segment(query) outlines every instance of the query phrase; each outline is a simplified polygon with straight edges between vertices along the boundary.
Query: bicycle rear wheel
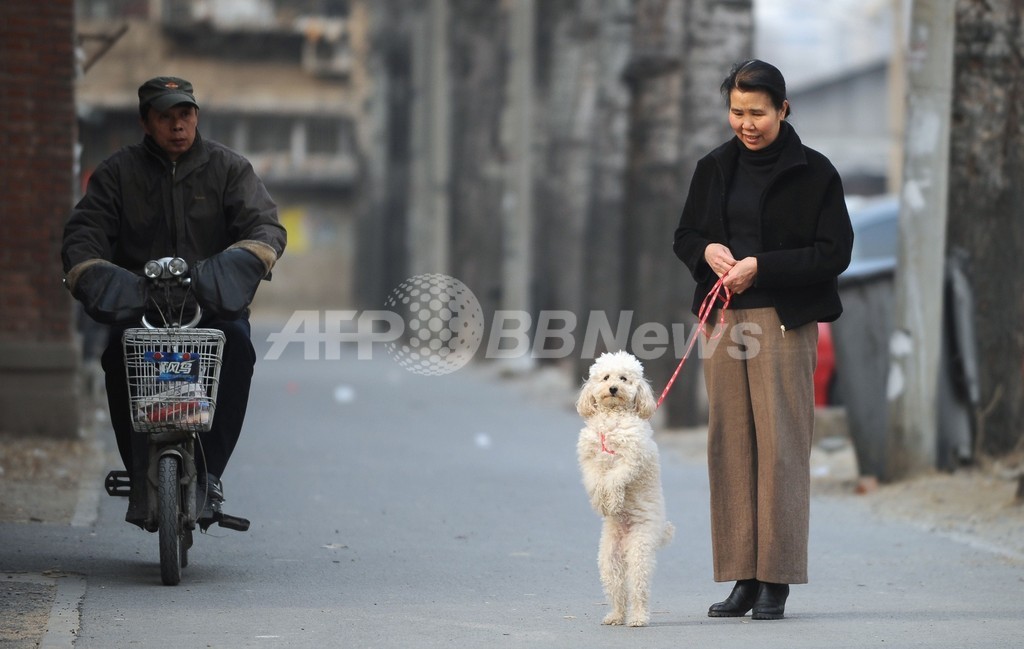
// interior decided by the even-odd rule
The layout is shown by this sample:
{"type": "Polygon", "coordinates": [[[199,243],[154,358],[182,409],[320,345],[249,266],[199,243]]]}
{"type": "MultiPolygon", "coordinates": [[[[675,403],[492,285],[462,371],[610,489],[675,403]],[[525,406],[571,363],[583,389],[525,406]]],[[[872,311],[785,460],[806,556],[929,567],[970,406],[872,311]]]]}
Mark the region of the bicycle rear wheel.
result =
{"type": "Polygon", "coordinates": [[[183,535],[181,508],[180,462],[178,458],[172,455],[160,457],[158,468],[158,511],[161,578],[165,585],[176,585],[180,582],[183,553],[182,539],[183,535]]]}

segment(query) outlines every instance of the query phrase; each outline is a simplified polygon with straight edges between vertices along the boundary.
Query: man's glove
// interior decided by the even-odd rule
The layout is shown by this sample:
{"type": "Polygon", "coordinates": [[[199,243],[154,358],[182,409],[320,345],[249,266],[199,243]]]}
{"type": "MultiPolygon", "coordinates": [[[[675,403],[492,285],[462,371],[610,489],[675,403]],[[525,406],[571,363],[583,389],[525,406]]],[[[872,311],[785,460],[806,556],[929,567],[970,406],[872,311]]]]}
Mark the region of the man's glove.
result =
{"type": "Polygon", "coordinates": [[[230,248],[207,259],[197,262],[191,272],[192,288],[200,305],[222,319],[236,319],[242,316],[253,299],[260,282],[267,272],[264,262],[254,254],[242,248],[230,248]]]}
{"type": "Polygon", "coordinates": [[[67,284],[73,296],[81,302],[87,314],[99,323],[110,324],[140,319],[144,312],[147,299],[147,283],[144,278],[112,263],[102,260],[89,260],[72,269],[67,276],[67,284]]]}

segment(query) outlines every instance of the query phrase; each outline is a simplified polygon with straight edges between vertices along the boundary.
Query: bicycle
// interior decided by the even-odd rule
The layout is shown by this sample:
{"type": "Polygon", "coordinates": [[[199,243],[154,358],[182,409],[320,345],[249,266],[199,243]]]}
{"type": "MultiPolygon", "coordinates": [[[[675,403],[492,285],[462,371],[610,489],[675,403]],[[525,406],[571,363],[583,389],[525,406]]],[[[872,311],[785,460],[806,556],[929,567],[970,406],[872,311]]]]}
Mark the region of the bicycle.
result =
{"type": "MultiPolygon", "coordinates": [[[[126,329],[122,337],[133,430],[145,436],[149,446],[145,467],[136,459],[131,471],[110,471],[105,480],[105,488],[110,496],[129,497],[129,511],[134,510],[145,530],[158,533],[161,577],[166,586],[180,583],[182,569],[188,565],[188,552],[193,544],[193,532],[198,525],[204,533],[211,524],[241,531],[248,530],[249,520],[216,512],[208,518],[199,518],[206,504],[198,498],[200,478],[196,462],[196,450],[203,451],[198,433],[210,431],[215,414],[225,336],[220,330],[196,327],[202,317],[202,309],[196,304],[193,319],[183,323],[184,302],[183,298],[176,317],[172,309],[160,310],[163,326],[152,325],[143,315],[140,327],[126,329]]],[[[182,258],[166,258],[147,262],[144,272],[156,294],[163,293],[164,304],[170,307],[174,297],[189,287],[188,265],[182,258]]]]}

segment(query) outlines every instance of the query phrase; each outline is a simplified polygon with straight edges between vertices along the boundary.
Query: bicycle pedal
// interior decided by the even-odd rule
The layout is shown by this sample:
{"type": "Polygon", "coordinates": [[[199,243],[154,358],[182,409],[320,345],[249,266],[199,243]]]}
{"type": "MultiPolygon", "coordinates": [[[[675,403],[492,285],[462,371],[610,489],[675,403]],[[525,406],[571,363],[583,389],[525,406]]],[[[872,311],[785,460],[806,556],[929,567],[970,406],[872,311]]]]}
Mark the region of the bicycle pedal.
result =
{"type": "Polygon", "coordinates": [[[248,531],[250,524],[250,520],[239,517],[223,514],[222,514],[217,522],[219,526],[225,528],[243,532],[248,531]]]}
{"type": "Polygon", "coordinates": [[[104,485],[108,495],[116,497],[127,497],[130,495],[131,483],[131,476],[127,471],[119,470],[109,471],[105,479],[104,485]]]}

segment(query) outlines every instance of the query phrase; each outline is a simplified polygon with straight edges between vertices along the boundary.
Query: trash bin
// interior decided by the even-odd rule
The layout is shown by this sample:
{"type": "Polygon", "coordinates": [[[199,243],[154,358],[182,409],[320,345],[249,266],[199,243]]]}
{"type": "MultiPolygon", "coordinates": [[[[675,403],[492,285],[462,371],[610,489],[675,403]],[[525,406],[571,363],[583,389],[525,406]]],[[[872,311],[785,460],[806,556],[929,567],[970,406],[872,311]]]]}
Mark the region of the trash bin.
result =
{"type": "MultiPolygon", "coordinates": [[[[848,426],[861,476],[874,476],[884,481],[889,479],[889,413],[887,391],[890,361],[889,342],[894,328],[895,258],[855,262],[839,279],[840,295],[844,305],[844,315],[831,325],[836,362],[836,388],[840,402],[846,406],[848,426]]],[[[951,470],[972,461],[975,414],[979,399],[978,374],[970,294],[965,272],[963,255],[955,251],[947,258],[941,356],[937,389],[936,469],[951,470]]]]}
{"type": "Polygon", "coordinates": [[[893,327],[893,310],[895,259],[866,261],[852,266],[840,278],[840,294],[844,307],[843,315],[831,325],[836,362],[836,388],[839,400],[846,408],[848,425],[860,475],[886,479],[888,451],[888,414],[886,388],[889,366],[889,341],[893,327]]]}

